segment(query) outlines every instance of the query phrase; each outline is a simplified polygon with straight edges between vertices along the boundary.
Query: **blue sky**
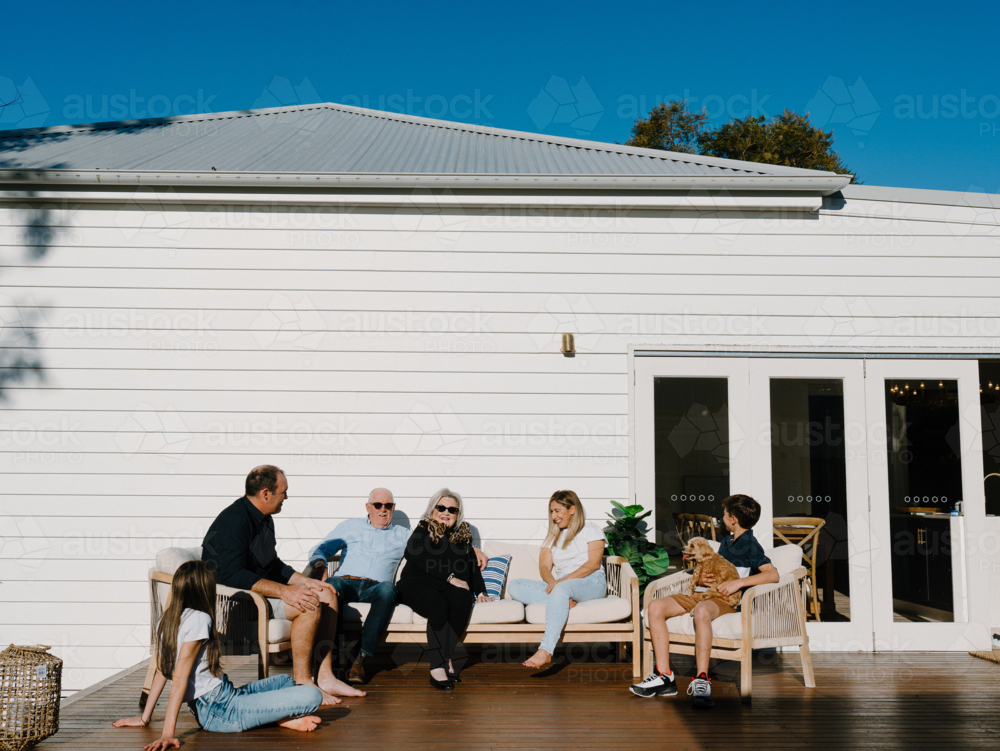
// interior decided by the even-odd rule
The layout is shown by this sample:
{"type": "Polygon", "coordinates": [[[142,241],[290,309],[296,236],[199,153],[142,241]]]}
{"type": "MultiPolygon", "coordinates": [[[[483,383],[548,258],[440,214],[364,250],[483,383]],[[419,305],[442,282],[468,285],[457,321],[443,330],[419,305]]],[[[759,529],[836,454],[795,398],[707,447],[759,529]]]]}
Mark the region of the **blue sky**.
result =
{"type": "Polygon", "coordinates": [[[20,90],[20,103],[0,111],[0,129],[246,108],[312,101],[334,101],[506,128],[603,141],[626,141],[633,121],[660,100],[686,96],[697,107],[706,106],[716,125],[733,116],[810,110],[815,124],[834,129],[837,151],[866,184],[1000,193],[1000,93],[996,33],[1000,25],[1000,3],[865,2],[830,5],[771,1],[764,12],[744,3],[469,3],[209,2],[7,3],[3,17],[8,33],[0,55],[0,98],[20,90]]]}

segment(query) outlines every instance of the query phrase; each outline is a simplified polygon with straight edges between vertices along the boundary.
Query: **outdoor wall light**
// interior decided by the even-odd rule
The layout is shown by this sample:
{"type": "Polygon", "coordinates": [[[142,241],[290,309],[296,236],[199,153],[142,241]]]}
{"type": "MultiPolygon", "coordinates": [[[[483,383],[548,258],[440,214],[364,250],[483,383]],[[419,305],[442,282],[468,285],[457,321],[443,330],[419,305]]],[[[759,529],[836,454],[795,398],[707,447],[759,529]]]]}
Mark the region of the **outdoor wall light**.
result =
{"type": "Polygon", "coordinates": [[[574,334],[570,333],[564,333],[562,336],[561,352],[566,357],[574,357],[576,353],[575,349],[574,334]]]}

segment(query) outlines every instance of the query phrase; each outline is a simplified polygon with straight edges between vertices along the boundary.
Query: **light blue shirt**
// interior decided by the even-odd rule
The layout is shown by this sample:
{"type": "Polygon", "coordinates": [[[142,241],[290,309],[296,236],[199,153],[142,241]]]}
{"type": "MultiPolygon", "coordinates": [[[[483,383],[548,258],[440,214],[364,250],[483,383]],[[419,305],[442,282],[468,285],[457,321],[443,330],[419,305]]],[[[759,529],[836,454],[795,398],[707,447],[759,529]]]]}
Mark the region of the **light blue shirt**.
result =
{"type": "Polygon", "coordinates": [[[342,550],[341,564],[334,575],[361,577],[381,582],[392,581],[410,536],[410,530],[402,526],[392,525],[384,529],[374,528],[367,517],[348,520],[341,523],[310,551],[309,562],[329,559],[342,550]]]}

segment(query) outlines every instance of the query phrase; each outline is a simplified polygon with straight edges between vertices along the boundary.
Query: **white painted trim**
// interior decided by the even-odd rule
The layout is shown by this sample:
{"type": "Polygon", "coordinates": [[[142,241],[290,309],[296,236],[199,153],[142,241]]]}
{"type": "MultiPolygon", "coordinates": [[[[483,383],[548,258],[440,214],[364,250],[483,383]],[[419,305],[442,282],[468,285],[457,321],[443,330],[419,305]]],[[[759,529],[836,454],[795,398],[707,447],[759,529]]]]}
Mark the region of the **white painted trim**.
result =
{"type": "Polygon", "coordinates": [[[129,192],[113,191],[75,192],[71,191],[31,191],[30,195],[17,191],[0,192],[0,201],[62,201],[78,203],[121,203],[165,205],[186,205],[230,203],[287,206],[316,205],[402,207],[423,208],[521,206],[579,209],[583,208],[648,209],[673,209],[703,211],[790,209],[813,212],[822,206],[822,196],[714,196],[706,195],[684,196],[580,196],[387,194],[331,194],[214,193],[179,193],[172,191],[160,191],[142,186],[129,192]]]}

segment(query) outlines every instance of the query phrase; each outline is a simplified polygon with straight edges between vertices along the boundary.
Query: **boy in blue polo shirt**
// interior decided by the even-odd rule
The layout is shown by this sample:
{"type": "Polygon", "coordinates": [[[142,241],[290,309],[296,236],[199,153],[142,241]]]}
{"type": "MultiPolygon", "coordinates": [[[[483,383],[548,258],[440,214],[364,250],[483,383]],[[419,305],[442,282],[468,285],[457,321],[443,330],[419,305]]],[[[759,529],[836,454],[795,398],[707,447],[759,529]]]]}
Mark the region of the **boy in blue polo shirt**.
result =
{"type": "MultiPolygon", "coordinates": [[[[688,694],[693,696],[693,705],[698,708],[714,706],[711,696],[711,682],[707,673],[710,657],[712,637],[712,621],[720,616],[737,611],[724,600],[714,599],[699,602],[685,595],[673,595],[654,600],[648,607],[648,621],[655,657],[654,669],[643,681],[630,687],[632,693],[645,698],[676,695],[677,689],[673,673],[669,665],[669,632],[665,621],[671,618],[691,611],[695,626],[696,676],[688,687],[688,694]]],[[[723,522],[730,533],[721,543],[719,553],[736,567],[741,578],[721,583],[718,587],[719,594],[727,596],[745,587],[778,582],[779,574],[754,536],[752,528],[760,518],[761,506],[751,497],[737,493],[723,500],[724,511],[723,522]]],[[[700,584],[709,587],[715,580],[711,575],[704,575],[700,584]]]]}

